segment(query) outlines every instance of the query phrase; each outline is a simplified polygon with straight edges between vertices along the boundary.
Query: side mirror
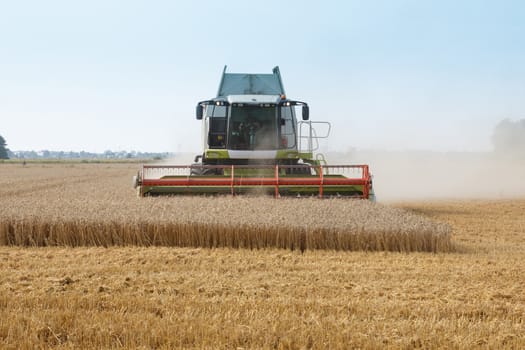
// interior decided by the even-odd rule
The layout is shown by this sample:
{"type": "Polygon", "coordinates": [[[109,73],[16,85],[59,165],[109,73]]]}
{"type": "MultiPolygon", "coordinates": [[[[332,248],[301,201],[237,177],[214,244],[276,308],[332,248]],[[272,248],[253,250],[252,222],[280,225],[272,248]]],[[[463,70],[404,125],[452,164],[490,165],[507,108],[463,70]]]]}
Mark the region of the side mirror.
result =
{"type": "Polygon", "coordinates": [[[200,104],[199,103],[196,107],[196,118],[197,120],[201,120],[203,117],[203,106],[200,104]]]}
{"type": "Polygon", "coordinates": [[[307,120],[309,120],[309,107],[307,105],[303,105],[302,108],[302,119],[306,121],[307,120]]]}

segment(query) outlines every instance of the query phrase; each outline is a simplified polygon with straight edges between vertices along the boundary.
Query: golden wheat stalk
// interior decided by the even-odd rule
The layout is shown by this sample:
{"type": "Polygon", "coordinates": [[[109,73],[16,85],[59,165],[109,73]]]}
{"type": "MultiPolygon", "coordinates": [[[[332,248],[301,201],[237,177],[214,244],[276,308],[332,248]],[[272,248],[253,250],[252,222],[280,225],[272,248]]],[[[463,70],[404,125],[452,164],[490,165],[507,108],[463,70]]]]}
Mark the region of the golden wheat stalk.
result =
{"type": "Polygon", "coordinates": [[[233,197],[178,197],[137,199],[117,166],[78,166],[65,168],[39,167],[21,169],[1,174],[0,183],[0,245],[40,246],[127,246],[231,247],[252,249],[279,248],[304,251],[314,249],[388,251],[424,251],[435,252],[452,250],[450,228],[404,210],[360,200],[303,198],[233,197]]]}

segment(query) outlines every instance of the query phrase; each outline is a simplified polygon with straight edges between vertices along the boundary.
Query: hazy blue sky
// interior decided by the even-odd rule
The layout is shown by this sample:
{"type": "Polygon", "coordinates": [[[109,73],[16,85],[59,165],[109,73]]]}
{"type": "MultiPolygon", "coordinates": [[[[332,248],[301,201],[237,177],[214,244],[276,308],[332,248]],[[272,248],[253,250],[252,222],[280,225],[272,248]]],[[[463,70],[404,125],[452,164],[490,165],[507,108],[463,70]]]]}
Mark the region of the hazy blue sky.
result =
{"type": "Polygon", "coordinates": [[[198,151],[200,146],[200,123],[194,119],[195,102],[215,96],[223,66],[227,64],[232,72],[271,72],[272,67],[279,64],[288,96],[310,103],[312,119],[332,122],[334,129],[326,148],[333,150],[360,148],[448,150],[486,150],[491,148],[490,139],[493,127],[503,118],[525,119],[525,1],[261,1],[257,2],[241,1],[19,1],[0,1],[0,132],[12,150],[88,150],[198,151]]]}

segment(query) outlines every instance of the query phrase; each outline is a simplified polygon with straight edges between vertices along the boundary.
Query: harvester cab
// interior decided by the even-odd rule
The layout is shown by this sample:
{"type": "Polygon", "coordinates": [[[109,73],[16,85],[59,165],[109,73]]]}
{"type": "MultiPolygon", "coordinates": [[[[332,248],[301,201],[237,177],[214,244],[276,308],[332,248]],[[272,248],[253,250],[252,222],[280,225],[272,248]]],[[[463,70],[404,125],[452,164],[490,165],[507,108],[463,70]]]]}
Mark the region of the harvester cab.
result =
{"type": "Polygon", "coordinates": [[[373,198],[372,180],[367,165],[327,165],[322,154],[313,155],[319,147],[319,139],[328,137],[331,127],[330,123],[310,121],[308,104],[298,100],[288,99],[284,89],[279,69],[275,67],[271,74],[227,73],[225,65],[216,98],[198,102],[196,109],[196,119],[202,121],[202,153],[197,155],[193,165],[144,165],[142,170],[135,178],[134,182],[141,196],[152,194],[212,194],[271,193],[277,197],[285,195],[347,196],[365,198],[373,198]],[[297,116],[300,109],[301,121],[297,116]]]}
{"type": "Polygon", "coordinates": [[[310,142],[303,142],[306,138],[317,139],[315,131],[306,130],[313,126],[309,119],[309,106],[304,102],[291,100],[286,97],[278,66],[273,69],[273,74],[246,74],[226,73],[225,66],[216,98],[199,102],[196,108],[196,118],[203,121],[202,126],[203,153],[196,158],[201,160],[201,165],[298,165],[301,160],[308,164],[317,164],[313,159],[313,149],[306,148],[314,145],[310,142]],[[302,106],[302,123],[297,123],[296,106],[302,106]],[[298,133],[306,131],[306,136],[298,133]]]}

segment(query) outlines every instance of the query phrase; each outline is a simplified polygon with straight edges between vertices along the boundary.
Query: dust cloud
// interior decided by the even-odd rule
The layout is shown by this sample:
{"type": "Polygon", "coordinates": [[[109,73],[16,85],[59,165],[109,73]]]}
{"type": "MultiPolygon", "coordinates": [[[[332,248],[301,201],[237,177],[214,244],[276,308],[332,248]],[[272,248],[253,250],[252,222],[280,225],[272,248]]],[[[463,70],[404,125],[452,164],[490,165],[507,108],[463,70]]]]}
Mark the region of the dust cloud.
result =
{"type": "Polygon", "coordinates": [[[175,156],[169,158],[163,159],[163,160],[159,162],[159,164],[164,165],[186,165],[188,166],[192,164],[196,163],[195,160],[196,155],[200,153],[196,151],[197,152],[191,153],[179,153],[175,154],[175,156]]]}
{"type": "MultiPolygon", "coordinates": [[[[443,152],[421,151],[405,151],[358,150],[347,153],[325,153],[328,164],[334,165],[357,164],[368,164],[373,175],[374,188],[378,201],[385,202],[408,200],[465,199],[507,199],[525,197],[525,157],[517,154],[504,154],[493,152],[443,152]]],[[[174,158],[164,160],[162,164],[179,165],[192,165],[196,153],[180,153],[174,158]]]]}
{"type": "Polygon", "coordinates": [[[420,200],[449,199],[500,199],[525,197],[525,158],[518,155],[506,155],[490,152],[429,152],[408,151],[404,152],[374,151],[354,151],[350,153],[327,153],[326,157],[329,164],[369,164],[373,178],[375,192],[379,201],[420,200]]]}

